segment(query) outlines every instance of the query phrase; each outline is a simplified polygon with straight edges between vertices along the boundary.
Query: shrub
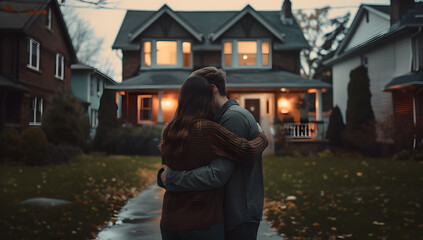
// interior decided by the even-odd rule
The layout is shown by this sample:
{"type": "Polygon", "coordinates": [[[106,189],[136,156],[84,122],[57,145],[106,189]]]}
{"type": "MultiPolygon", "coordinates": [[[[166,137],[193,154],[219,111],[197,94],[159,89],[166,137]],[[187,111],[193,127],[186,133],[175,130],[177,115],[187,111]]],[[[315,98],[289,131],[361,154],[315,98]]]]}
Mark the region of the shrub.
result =
{"type": "Polygon", "coordinates": [[[68,144],[64,144],[56,145],[49,143],[48,145],[48,149],[47,154],[45,160],[46,163],[51,164],[57,164],[69,162],[69,161],[74,159],[79,155],[81,154],[81,149],[77,147],[68,144]]]}
{"type": "Polygon", "coordinates": [[[409,161],[407,160],[414,161],[423,161],[423,151],[413,150],[403,150],[398,152],[393,156],[394,161],[395,160],[400,161],[409,161]]]}
{"type": "Polygon", "coordinates": [[[79,147],[84,148],[89,135],[89,121],[88,116],[84,112],[83,104],[67,90],[61,90],[52,96],[43,114],[42,123],[42,127],[51,143],[58,145],[63,144],[67,144],[79,147]]]}
{"type": "Polygon", "coordinates": [[[116,148],[115,150],[117,154],[144,155],[160,155],[160,151],[158,149],[158,145],[160,141],[162,126],[156,125],[154,126],[147,126],[135,128],[127,127],[123,127],[115,130],[111,135],[116,141],[116,148]]]}
{"type": "Polygon", "coordinates": [[[0,133],[0,161],[3,162],[7,161],[11,161],[15,162],[20,160],[21,158],[21,151],[22,139],[19,133],[16,129],[10,128],[4,128],[0,133]]]}
{"type": "Polygon", "coordinates": [[[22,147],[23,159],[26,164],[31,165],[38,165],[43,164],[47,154],[48,144],[47,138],[44,132],[41,128],[36,127],[34,128],[28,128],[22,131],[22,147]]]}
{"type": "Polygon", "coordinates": [[[118,128],[117,116],[116,111],[117,113],[117,106],[115,100],[115,92],[111,90],[105,90],[100,100],[100,105],[98,113],[98,120],[99,124],[97,128],[95,137],[93,142],[93,146],[95,150],[101,151],[105,151],[109,154],[114,149],[115,141],[109,133],[118,128]]]}
{"type": "Polygon", "coordinates": [[[330,140],[330,145],[335,146],[342,146],[342,134],[345,128],[345,124],[344,124],[341,112],[338,106],[336,106],[332,109],[331,114],[329,119],[329,123],[327,131],[326,138],[330,140]]]}
{"type": "Polygon", "coordinates": [[[274,126],[274,130],[275,132],[273,137],[274,139],[275,154],[278,155],[283,155],[285,152],[286,154],[286,146],[287,144],[285,134],[285,129],[284,129],[282,124],[275,124],[274,126]]]}

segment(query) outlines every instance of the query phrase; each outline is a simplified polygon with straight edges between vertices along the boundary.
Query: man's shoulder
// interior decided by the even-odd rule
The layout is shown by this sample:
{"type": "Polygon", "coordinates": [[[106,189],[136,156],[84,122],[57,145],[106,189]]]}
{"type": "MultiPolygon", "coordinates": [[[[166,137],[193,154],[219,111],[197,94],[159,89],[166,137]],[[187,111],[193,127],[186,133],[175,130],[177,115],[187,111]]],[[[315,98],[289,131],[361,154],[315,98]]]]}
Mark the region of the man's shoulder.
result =
{"type": "Polygon", "coordinates": [[[227,118],[237,120],[249,120],[250,118],[254,118],[250,112],[244,108],[238,105],[233,105],[228,108],[228,110],[223,114],[223,118],[227,118]]]}

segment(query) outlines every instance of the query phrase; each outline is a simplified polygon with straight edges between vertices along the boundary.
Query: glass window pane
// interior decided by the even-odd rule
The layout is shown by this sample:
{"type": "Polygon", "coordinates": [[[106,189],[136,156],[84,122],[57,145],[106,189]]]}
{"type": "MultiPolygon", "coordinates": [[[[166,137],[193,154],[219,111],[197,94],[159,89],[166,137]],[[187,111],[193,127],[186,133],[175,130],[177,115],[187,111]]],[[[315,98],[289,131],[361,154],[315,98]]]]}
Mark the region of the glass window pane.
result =
{"type": "Polygon", "coordinates": [[[143,108],[151,108],[152,102],[152,98],[143,98],[143,108]]]}
{"type": "Polygon", "coordinates": [[[144,65],[147,66],[151,66],[151,42],[144,42],[144,65]]]}
{"type": "Polygon", "coordinates": [[[256,54],[239,54],[238,57],[239,65],[255,65],[256,63],[256,54]]]}
{"type": "Polygon", "coordinates": [[[263,65],[269,65],[269,54],[264,54],[263,52],[263,65]]]}
{"type": "Polygon", "coordinates": [[[226,66],[230,66],[231,64],[231,54],[225,54],[225,64],[226,66]]]}
{"type": "Polygon", "coordinates": [[[230,42],[225,42],[224,45],[224,54],[231,54],[232,52],[232,43],[230,42]]]}
{"type": "Polygon", "coordinates": [[[157,65],[176,65],[177,61],[177,42],[175,41],[158,41],[156,42],[157,52],[156,56],[157,58],[157,65]]]}
{"type": "Polygon", "coordinates": [[[264,54],[268,54],[270,53],[270,49],[269,42],[262,42],[262,53],[264,54]]]}
{"type": "Polygon", "coordinates": [[[241,54],[256,54],[257,50],[257,42],[255,41],[239,41],[238,44],[238,53],[241,54]]]}
{"type": "Polygon", "coordinates": [[[189,42],[183,42],[182,46],[183,50],[184,55],[186,53],[191,53],[191,43],[189,42]]]}

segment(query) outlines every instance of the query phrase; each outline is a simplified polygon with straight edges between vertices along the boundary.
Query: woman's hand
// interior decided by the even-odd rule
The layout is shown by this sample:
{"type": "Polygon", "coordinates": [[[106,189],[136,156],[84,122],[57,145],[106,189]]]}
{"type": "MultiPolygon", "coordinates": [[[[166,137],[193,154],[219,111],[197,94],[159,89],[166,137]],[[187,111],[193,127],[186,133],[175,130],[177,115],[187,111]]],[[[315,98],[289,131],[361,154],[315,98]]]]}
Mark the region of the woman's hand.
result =
{"type": "Polygon", "coordinates": [[[258,122],[257,123],[257,124],[259,132],[264,133],[264,131],[258,122]]]}
{"type": "Polygon", "coordinates": [[[166,175],[169,168],[167,165],[163,164],[162,167],[164,170],[161,174],[160,177],[162,182],[165,187],[166,185],[166,175]]]}

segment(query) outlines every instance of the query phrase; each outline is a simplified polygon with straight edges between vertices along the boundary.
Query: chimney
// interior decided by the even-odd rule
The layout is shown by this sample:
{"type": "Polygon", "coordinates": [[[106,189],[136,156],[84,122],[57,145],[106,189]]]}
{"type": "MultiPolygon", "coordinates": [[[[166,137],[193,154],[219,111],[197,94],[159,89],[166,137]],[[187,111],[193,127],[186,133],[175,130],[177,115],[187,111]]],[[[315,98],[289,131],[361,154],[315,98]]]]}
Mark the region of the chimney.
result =
{"type": "Polygon", "coordinates": [[[401,21],[401,18],[406,15],[409,10],[414,8],[414,0],[391,0],[390,13],[390,18],[391,26],[401,21]]]}
{"type": "Polygon", "coordinates": [[[292,5],[291,1],[289,0],[284,0],[282,7],[281,14],[280,18],[281,18],[282,23],[285,24],[292,25],[293,23],[292,5]]]}

